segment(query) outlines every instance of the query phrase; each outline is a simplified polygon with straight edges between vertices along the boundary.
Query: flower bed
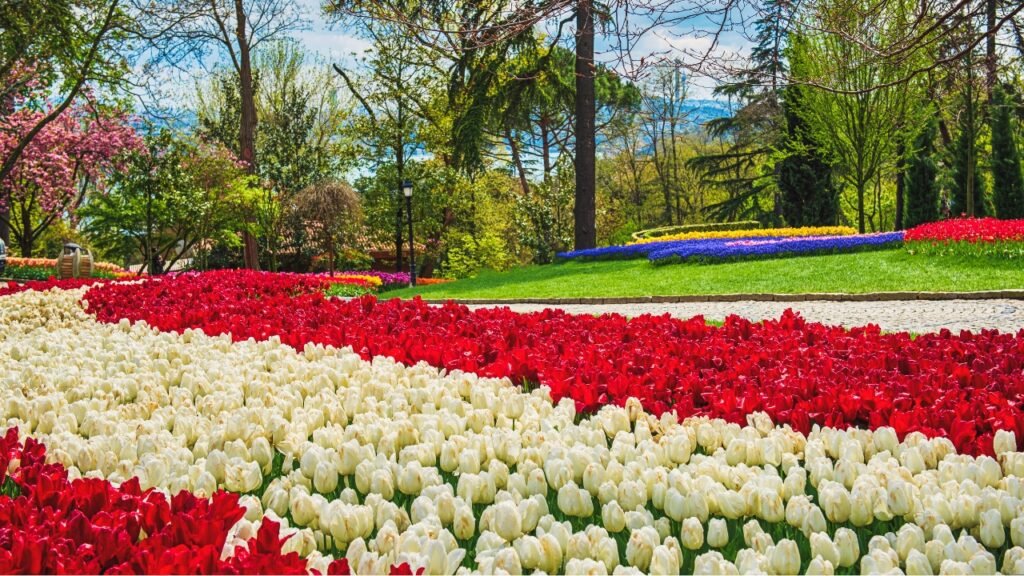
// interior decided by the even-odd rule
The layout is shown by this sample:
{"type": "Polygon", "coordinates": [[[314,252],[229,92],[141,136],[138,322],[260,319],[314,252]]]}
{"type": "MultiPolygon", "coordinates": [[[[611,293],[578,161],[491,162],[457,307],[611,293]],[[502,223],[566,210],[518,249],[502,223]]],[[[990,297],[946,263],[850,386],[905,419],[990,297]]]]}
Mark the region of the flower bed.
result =
{"type": "Polygon", "coordinates": [[[760,229],[714,230],[687,232],[637,240],[630,244],[641,244],[655,242],[702,239],[739,239],[756,237],[761,238],[776,238],[822,236],[836,236],[853,235],[857,233],[856,229],[845,226],[827,226],[823,227],[791,227],[760,229]]]}
{"type": "Polygon", "coordinates": [[[655,263],[690,262],[715,262],[745,259],[763,259],[786,256],[817,254],[831,254],[890,248],[903,243],[903,231],[894,232],[845,236],[827,236],[764,238],[733,240],[682,241],[669,246],[648,252],[648,259],[655,263]]]}
{"type": "Polygon", "coordinates": [[[773,420],[807,434],[814,424],[841,427],[893,426],[901,438],[915,430],[931,437],[949,437],[958,450],[971,454],[990,453],[994,431],[1005,428],[1024,436],[1024,335],[989,333],[953,335],[947,331],[912,338],[906,334],[882,334],[876,326],[848,331],[807,322],[792,314],[761,324],[730,316],[720,328],[707,326],[700,317],[686,322],[667,317],[575,316],[551,310],[521,315],[502,308],[474,310],[454,304],[431,306],[422,301],[378,301],[371,297],[346,301],[324,298],[310,278],[232,271],[157,280],[128,285],[107,284],[87,292],[88,309],[101,321],[142,320],[164,331],[202,330],[208,334],[231,334],[235,340],[276,338],[300,351],[309,343],[351,347],[366,359],[384,355],[408,363],[424,361],[434,366],[550,387],[554,399],[573,398],[578,411],[590,414],[608,403],[621,405],[634,396],[655,416],[674,409],[680,416],[705,415],[740,423],[753,411],[766,411],[773,420]]]}
{"type": "MultiPolygon", "coordinates": [[[[856,239],[874,235],[855,235],[854,229],[843,227],[825,227],[809,228],[789,228],[706,232],[690,233],[639,241],[627,244],[559,253],[558,258],[565,260],[631,259],[649,257],[655,253],[674,251],[682,253],[695,252],[712,255],[723,250],[723,247],[735,242],[759,242],[786,239],[847,237],[856,239]]],[[[764,257],[764,251],[750,249],[741,254],[736,249],[731,257],[764,257]]],[[[705,260],[715,259],[707,256],[705,260]]],[[[848,242],[857,243],[857,239],[848,242]]]]}
{"type": "Polygon", "coordinates": [[[976,256],[994,256],[1011,258],[1024,257],[1024,220],[1000,220],[993,218],[971,219],[967,217],[923,224],[906,231],[907,250],[913,253],[976,256]]]}
{"type": "MultiPolygon", "coordinates": [[[[358,355],[348,350],[307,344],[296,350],[277,338],[257,340],[205,335],[202,331],[162,332],[139,322],[101,323],[80,308],[82,289],[7,295],[0,308],[0,333],[17,335],[0,340],[0,421],[45,444],[53,470],[65,470],[71,484],[38,482],[56,499],[69,499],[82,485],[102,492],[73,507],[38,505],[65,541],[13,546],[39,531],[21,530],[21,515],[0,515],[0,560],[29,552],[43,558],[73,549],[82,560],[150,546],[175,552],[121,570],[156,572],[290,572],[302,556],[305,570],[450,574],[461,570],[516,573],[848,573],[1015,573],[1024,570],[1024,459],[1013,432],[999,431],[981,456],[960,455],[949,438],[910,433],[901,439],[893,427],[795,430],[754,411],[737,423],[705,418],[680,420],[668,411],[657,418],[634,400],[582,416],[568,399],[553,403],[546,387],[525,391],[506,380],[358,355]],[[164,490],[172,494],[168,514],[147,515],[148,498],[159,501],[164,490]],[[233,505],[218,489],[242,494],[233,505]]],[[[196,276],[140,282],[142,298],[157,290],[173,300],[186,290],[205,308],[216,297],[252,304],[284,298],[278,290],[327,305],[312,280],[238,272],[235,292],[214,293],[215,284],[196,276]]],[[[1014,355],[979,351],[962,336],[939,339],[972,356],[972,369],[983,374],[985,357],[1012,363],[1014,355]]],[[[855,347],[825,331],[805,333],[798,354],[814,356],[816,348],[855,347]]],[[[867,396],[887,386],[892,350],[882,349],[871,386],[850,387],[849,393],[867,396]]],[[[708,327],[692,321],[662,339],[683,339],[708,327]]],[[[751,325],[732,323],[721,329],[741,340],[751,325]]],[[[18,455],[13,474],[42,461],[18,455]]],[[[775,376],[785,381],[815,368],[803,366],[775,376]]],[[[0,506],[33,506],[9,494],[0,506]]],[[[90,298],[125,286],[107,285],[90,291],[90,298]]],[[[877,330],[852,332],[855,338],[877,338],[877,330]]],[[[297,305],[295,315],[324,312],[297,305]]],[[[630,362],[610,347],[606,358],[630,362]]],[[[67,571],[99,571],[68,563],[67,571]]],[[[905,392],[911,397],[931,392],[916,388],[905,392]]],[[[42,451],[26,439],[27,452],[42,451]]],[[[921,366],[900,368],[918,374],[921,366]]]]}
{"type": "MultiPolygon", "coordinates": [[[[56,275],[57,260],[50,258],[32,258],[8,257],[6,271],[4,275],[10,278],[28,280],[45,280],[56,275]]],[[[112,263],[100,261],[93,263],[93,277],[110,279],[115,278],[126,278],[134,276],[122,267],[112,263]]]]}

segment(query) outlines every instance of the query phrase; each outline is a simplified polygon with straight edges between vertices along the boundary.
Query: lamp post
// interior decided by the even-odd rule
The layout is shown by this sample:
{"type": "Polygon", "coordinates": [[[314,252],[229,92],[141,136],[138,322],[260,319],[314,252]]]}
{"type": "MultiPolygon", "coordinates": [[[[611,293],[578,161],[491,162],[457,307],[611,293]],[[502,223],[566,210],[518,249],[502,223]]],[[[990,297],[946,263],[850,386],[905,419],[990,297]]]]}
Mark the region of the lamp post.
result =
{"type": "Polygon", "coordinates": [[[410,280],[410,285],[415,286],[416,282],[415,259],[414,251],[413,228],[412,205],[411,203],[413,190],[413,183],[409,179],[402,182],[402,191],[406,200],[406,211],[408,215],[409,256],[410,280]]]}

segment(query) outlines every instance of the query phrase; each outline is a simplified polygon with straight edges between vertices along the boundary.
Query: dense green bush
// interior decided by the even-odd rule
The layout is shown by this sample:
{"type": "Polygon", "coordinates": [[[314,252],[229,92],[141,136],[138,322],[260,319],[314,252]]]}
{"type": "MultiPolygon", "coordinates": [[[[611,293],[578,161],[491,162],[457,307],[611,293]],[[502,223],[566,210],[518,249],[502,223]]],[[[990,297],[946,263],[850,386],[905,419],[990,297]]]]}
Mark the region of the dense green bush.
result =
{"type": "Polygon", "coordinates": [[[450,238],[443,268],[443,276],[453,278],[464,278],[473,276],[482,269],[489,269],[499,271],[507,269],[513,264],[514,258],[505,250],[505,241],[493,232],[484,232],[478,239],[468,234],[460,234],[450,238]]]}
{"type": "Polygon", "coordinates": [[[640,240],[685,233],[720,231],[749,230],[760,229],[761,223],[757,221],[737,221],[731,222],[679,225],[656,228],[638,231],[632,234],[633,240],[640,240]]]}

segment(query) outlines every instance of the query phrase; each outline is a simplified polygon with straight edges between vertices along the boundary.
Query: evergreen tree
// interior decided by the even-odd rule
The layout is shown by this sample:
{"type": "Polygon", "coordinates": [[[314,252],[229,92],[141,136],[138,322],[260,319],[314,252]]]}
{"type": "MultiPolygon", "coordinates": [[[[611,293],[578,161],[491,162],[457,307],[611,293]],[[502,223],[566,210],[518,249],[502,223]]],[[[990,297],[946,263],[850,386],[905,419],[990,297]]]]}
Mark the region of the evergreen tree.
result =
{"type": "MultiPolygon", "coordinates": [[[[969,214],[967,203],[967,190],[969,173],[974,175],[974,217],[982,217],[986,215],[983,181],[978,168],[978,149],[976,139],[978,128],[977,124],[972,126],[970,118],[977,115],[973,115],[962,112],[959,118],[959,133],[952,145],[950,166],[951,170],[951,188],[952,216],[957,217],[963,214],[969,214]]],[[[974,102],[970,100],[965,100],[964,106],[974,106],[974,102]]]]}
{"type": "Polygon", "coordinates": [[[728,97],[742,103],[731,116],[710,121],[706,125],[709,134],[730,143],[725,151],[697,156],[689,162],[692,167],[702,172],[706,180],[726,190],[726,198],[705,208],[709,217],[716,220],[751,219],[777,222],[781,214],[781,203],[773,174],[772,160],[786,139],[786,128],[780,101],[786,69],[785,52],[792,5],[784,0],[765,0],[763,13],[754,23],[756,44],[751,51],[749,67],[742,71],[735,81],[715,88],[715,94],[728,97]]]}
{"type": "Polygon", "coordinates": [[[937,120],[934,113],[930,113],[927,121],[916,137],[908,159],[905,177],[906,195],[906,206],[904,220],[905,227],[909,228],[924,223],[939,220],[939,190],[936,182],[937,166],[934,158],[937,129],[937,120]]]}
{"type": "Polygon", "coordinates": [[[836,225],[839,214],[839,192],[832,180],[832,167],[809,135],[806,124],[798,112],[801,102],[801,87],[791,86],[785,90],[783,106],[787,123],[788,139],[786,145],[786,156],[775,163],[775,176],[780,195],[783,216],[788,226],[813,226],[836,225]]]}
{"type": "Polygon", "coordinates": [[[1013,219],[1024,217],[1024,178],[1022,178],[1020,158],[1014,137],[1014,126],[1009,103],[1002,87],[997,86],[993,92],[993,99],[991,105],[992,145],[993,200],[998,218],[1013,219]]]}

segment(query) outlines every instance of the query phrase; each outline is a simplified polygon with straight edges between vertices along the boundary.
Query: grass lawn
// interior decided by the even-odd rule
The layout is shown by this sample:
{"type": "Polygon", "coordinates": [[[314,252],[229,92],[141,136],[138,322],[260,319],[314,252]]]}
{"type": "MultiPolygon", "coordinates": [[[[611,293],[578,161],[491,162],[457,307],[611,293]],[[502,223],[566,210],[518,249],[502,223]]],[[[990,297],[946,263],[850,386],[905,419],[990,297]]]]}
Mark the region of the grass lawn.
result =
{"type": "Polygon", "coordinates": [[[646,259],[621,261],[573,262],[523,268],[502,273],[484,272],[477,277],[448,284],[389,291],[384,297],[409,297],[419,294],[428,299],[467,298],[493,299],[668,296],[677,295],[754,293],[854,293],[908,291],[971,291],[1005,289],[1024,289],[1024,261],[999,259],[911,255],[901,249],[882,251],[711,264],[680,264],[653,266],[646,259]]]}

